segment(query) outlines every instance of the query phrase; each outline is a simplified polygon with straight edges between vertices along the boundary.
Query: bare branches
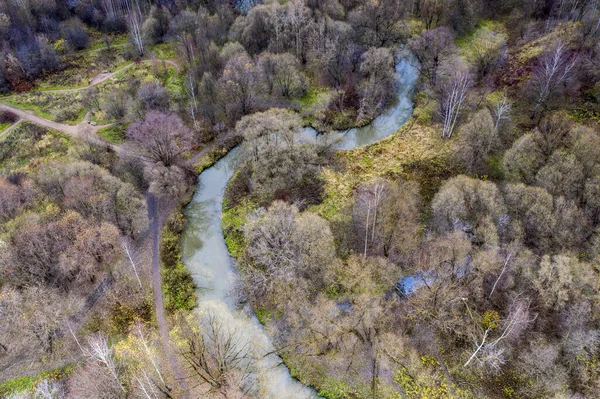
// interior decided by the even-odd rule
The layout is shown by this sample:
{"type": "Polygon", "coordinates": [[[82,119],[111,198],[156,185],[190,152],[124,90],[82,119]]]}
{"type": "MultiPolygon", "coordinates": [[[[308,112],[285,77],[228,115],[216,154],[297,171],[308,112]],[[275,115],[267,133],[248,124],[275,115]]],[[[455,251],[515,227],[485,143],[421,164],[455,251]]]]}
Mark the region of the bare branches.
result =
{"type": "Polygon", "coordinates": [[[472,84],[471,78],[468,71],[463,71],[455,74],[449,80],[442,88],[439,103],[439,114],[442,120],[443,128],[442,138],[450,138],[454,131],[460,116],[462,108],[472,84]]]}
{"type": "Polygon", "coordinates": [[[144,42],[142,32],[142,26],[144,19],[141,9],[137,0],[126,0],[125,2],[128,14],[126,18],[130,36],[132,42],[136,48],[139,56],[142,56],[144,53],[144,42]]]}
{"type": "Polygon", "coordinates": [[[114,381],[124,393],[125,389],[120,380],[118,372],[118,364],[114,353],[114,349],[109,345],[107,336],[103,334],[96,334],[90,336],[87,340],[87,345],[84,349],[84,355],[91,360],[100,363],[110,374],[113,377],[114,381]]]}
{"type": "Polygon", "coordinates": [[[223,394],[232,388],[236,388],[243,392],[247,392],[251,388],[251,383],[248,378],[253,371],[256,360],[254,356],[252,343],[243,338],[239,331],[234,328],[227,326],[214,315],[210,314],[201,320],[192,317],[188,320],[180,320],[178,332],[178,338],[180,353],[188,364],[190,372],[201,381],[201,384],[209,387],[209,392],[223,394]],[[232,382],[239,386],[231,386],[232,382]],[[202,325],[201,329],[196,326],[202,325]]]}
{"type": "Polygon", "coordinates": [[[510,120],[510,114],[512,109],[512,105],[509,100],[505,92],[501,100],[496,104],[493,111],[493,115],[495,120],[494,124],[494,128],[497,135],[501,125],[504,121],[510,120]]]}
{"type": "Polygon", "coordinates": [[[544,56],[534,75],[531,80],[531,84],[535,95],[535,104],[531,114],[532,119],[537,115],[541,114],[546,108],[550,99],[556,92],[560,85],[569,82],[573,76],[574,69],[579,58],[570,56],[563,43],[559,43],[554,50],[544,56]]]}
{"type": "Polygon", "coordinates": [[[138,273],[137,268],[132,257],[130,246],[129,242],[123,239],[121,243],[121,246],[124,251],[125,252],[134,272],[136,278],[138,282],[140,288],[142,288],[142,283],[138,273]]]}
{"type": "Polygon", "coordinates": [[[502,269],[501,272],[497,278],[488,297],[489,298],[491,298],[495,290],[498,283],[504,274],[511,259],[513,253],[509,253],[506,258],[502,269]]]}
{"type": "MultiPolygon", "coordinates": [[[[479,338],[475,337],[472,339],[475,345],[475,349],[469,358],[462,367],[467,367],[473,360],[477,360],[480,365],[485,367],[494,372],[499,371],[501,366],[505,363],[504,355],[505,349],[498,345],[506,339],[518,337],[527,326],[535,320],[536,316],[531,317],[529,311],[530,301],[516,297],[510,307],[509,315],[503,320],[498,320],[484,321],[486,325],[479,338]],[[491,335],[496,331],[500,332],[498,336],[492,340],[491,335]]],[[[470,314],[470,310],[465,298],[463,300],[470,314]]]]}

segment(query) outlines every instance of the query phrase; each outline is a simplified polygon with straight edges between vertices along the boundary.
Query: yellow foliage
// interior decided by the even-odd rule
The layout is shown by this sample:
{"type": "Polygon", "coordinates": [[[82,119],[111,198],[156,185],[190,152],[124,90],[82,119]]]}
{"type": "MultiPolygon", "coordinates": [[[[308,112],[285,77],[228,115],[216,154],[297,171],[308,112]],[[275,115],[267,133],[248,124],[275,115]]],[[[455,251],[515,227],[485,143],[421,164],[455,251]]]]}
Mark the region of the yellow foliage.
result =
{"type": "Polygon", "coordinates": [[[499,324],[500,318],[498,312],[494,310],[489,310],[485,311],[482,323],[482,327],[487,330],[488,328],[492,330],[497,329],[499,324]]]}

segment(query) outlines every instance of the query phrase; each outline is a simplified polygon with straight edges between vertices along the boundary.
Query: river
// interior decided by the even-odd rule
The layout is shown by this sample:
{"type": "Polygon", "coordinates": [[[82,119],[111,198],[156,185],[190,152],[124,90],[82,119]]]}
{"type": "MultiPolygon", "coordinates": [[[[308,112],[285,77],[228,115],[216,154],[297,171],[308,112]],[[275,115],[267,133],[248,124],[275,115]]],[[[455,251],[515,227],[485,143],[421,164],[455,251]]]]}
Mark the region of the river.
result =
{"type": "MultiPolygon", "coordinates": [[[[235,148],[213,166],[199,175],[198,188],[191,202],[185,211],[186,225],[183,234],[182,243],[184,264],[191,274],[198,288],[198,311],[213,315],[226,327],[237,331],[239,339],[253,347],[259,359],[255,365],[256,372],[252,376],[256,382],[255,387],[262,389],[254,395],[266,399],[298,399],[318,397],[315,391],[303,385],[292,377],[277,355],[261,356],[273,350],[270,338],[255,316],[238,307],[235,300],[235,291],[238,279],[234,260],[230,256],[224,240],[221,225],[222,203],[226,185],[234,172],[239,148],[235,148]]],[[[398,58],[395,77],[397,90],[397,98],[394,104],[367,126],[348,130],[337,147],[341,150],[346,150],[373,143],[394,133],[411,117],[413,110],[412,95],[419,74],[411,54],[401,54],[398,58]]],[[[314,129],[305,129],[305,133],[313,137],[318,137],[314,129]]]]}

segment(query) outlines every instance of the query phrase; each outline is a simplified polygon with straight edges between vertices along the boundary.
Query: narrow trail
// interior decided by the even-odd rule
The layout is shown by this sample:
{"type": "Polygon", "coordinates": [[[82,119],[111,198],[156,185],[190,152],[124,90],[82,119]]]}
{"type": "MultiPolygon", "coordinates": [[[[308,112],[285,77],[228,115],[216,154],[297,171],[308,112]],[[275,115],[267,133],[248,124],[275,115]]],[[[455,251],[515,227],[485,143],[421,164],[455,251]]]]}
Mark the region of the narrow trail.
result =
{"type": "MultiPolygon", "coordinates": [[[[182,391],[182,398],[188,399],[188,386],[181,372],[177,358],[172,352],[169,337],[169,330],[166,323],[162,290],[162,284],[160,272],[160,263],[159,259],[160,249],[160,244],[164,219],[159,211],[160,203],[160,199],[155,196],[151,193],[147,193],[146,200],[152,240],[151,244],[152,250],[152,284],[154,293],[155,309],[161,341],[169,362],[175,379],[178,383],[182,391]]],[[[173,206],[167,206],[166,214],[168,214],[173,210],[173,206]]]]}
{"type": "Polygon", "coordinates": [[[22,120],[23,119],[18,119],[20,120],[15,121],[12,125],[8,127],[0,133],[0,139],[6,135],[8,135],[8,133],[18,126],[22,120]]]}

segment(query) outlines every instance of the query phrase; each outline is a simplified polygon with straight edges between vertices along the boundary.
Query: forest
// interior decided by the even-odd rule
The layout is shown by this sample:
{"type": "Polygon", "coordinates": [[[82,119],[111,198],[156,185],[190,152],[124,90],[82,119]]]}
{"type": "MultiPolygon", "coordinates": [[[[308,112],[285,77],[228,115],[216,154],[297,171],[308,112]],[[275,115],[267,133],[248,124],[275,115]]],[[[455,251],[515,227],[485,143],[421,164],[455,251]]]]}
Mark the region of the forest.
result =
{"type": "Polygon", "coordinates": [[[0,397],[14,399],[307,398],[344,399],[588,399],[600,397],[600,25],[599,0],[0,0],[0,283],[0,397]]]}

